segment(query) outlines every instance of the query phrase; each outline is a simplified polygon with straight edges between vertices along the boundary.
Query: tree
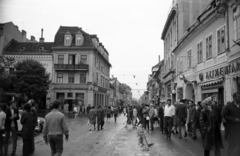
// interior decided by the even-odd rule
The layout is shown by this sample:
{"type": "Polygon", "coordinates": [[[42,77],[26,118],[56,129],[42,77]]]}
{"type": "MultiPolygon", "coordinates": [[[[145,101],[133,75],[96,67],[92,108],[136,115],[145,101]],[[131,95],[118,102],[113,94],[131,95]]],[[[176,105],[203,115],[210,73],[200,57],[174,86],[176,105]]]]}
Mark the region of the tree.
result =
{"type": "Polygon", "coordinates": [[[5,92],[9,92],[13,90],[13,84],[12,86],[13,82],[12,84],[13,75],[10,72],[6,70],[8,67],[8,70],[10,66],[14,64],[15,60],[14,58],[10,57],[2,56],[1,54],[0,59],[0,83],[1,81],[0,86],[0,91],[5,92]]]}
{"type": "Polygon", "coordinates": [[[21,94],[21,95],[23,99],[26,95],[28,99],[33,99],[37,101],[39,101],[41,97],[42,97],[47,94],[48,88],[49,90],[50,78],[49,80],[50,74],[46,72],[46,70],[40,62],[33,60],[27,59],[29,60],[23,60],[22,62],[18,62],[15,66],[16,71],[14,73],[14,86],[15,92],[21,94]]]}

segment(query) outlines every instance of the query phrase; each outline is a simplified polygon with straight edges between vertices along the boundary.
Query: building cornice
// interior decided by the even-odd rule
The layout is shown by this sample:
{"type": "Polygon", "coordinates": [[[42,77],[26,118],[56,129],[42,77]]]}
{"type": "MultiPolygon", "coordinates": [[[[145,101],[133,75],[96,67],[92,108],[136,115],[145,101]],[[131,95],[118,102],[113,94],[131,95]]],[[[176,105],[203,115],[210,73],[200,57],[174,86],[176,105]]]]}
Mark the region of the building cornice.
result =
{"type": "Polygon", "coordinates": [[[167,32],[171,23],[171,22],[173,18],[177,13],[176,9],[178,8],[174,7],[171,9],[171,11],[168,16],[167,20],[165,24],[162,32],[161,39],[164,40],[167,32]]]}

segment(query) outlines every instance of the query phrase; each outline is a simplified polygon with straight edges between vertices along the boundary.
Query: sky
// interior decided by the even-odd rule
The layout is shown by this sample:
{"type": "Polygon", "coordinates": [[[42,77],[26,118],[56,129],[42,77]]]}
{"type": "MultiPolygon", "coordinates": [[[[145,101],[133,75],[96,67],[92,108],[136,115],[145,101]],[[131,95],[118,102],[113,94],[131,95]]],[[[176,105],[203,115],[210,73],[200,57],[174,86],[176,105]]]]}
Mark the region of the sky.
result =
{"type": "Polygon", "coordinates": [[[80,27],[86,32],[90,34],[96,34],[107,50],[109,54],[109,59],[112,66],[110,70],[110,75],[118,78],[121,83],[125,83],[132,88],[133,97],[138,99],[146,90],[149,75],[153,66],[159,62],[159,55],[162,61],[164,52],[163,42],[161,39],[161,34],[169,12],[172,0],[0,0],[0,23],[11,22],[18,26],[20,31],[24,29],[27,33],[27,38],[30,38],[31,35],[35,36],[38,41],[41,36],[41,28],[45,29],[44,30],[43,36],[46,42],[53,42],[55,34],[60,26],[76,26],[80,27]]]}

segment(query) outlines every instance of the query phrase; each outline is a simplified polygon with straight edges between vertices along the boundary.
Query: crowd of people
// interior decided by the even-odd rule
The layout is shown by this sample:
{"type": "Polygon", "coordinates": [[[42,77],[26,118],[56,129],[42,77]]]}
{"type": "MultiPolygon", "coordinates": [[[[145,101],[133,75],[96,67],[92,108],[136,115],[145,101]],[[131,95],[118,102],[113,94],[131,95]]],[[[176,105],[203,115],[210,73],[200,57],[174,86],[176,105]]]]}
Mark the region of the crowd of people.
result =
{"type": "Polygon", "coordinates": [[[127,120],[126,126],[132,124],[134,129],[139,123],[145,130],[149,131],[154,131],[156,126],[160,129],[161,133],[164,134],[167,140],[171,140],[171,134],[177,134],[180,139],[190,137],[194,140],[201,138],[204,151],[204,156],[210,156],[210,151],[214,151],[215,156],[221,156],[221,152],[220,149],[223,148],[223,142],[222,135],[224,135],[225,139],[228,143],[228,148],[227,150],[228,156],[240,156],[240,93],[233,93],[233,102],[229,102],[222,107],[215,101],[213,97],[209,97],[202,101],[196,103],[192,100],[188,100],[184,99],[178,101],[173,104],[170,98],[166,102],[162,102],[158,104],[152,104],[148,105],[143,103],[140,107],[132,106],[131,105],[126,108],[127,120]],[[223,134],[221,130],[224,128],[226,132],[223,134]],[[200,132],[197,136],[197,129],[200,132]],[[236,149],[235,153],[233,151],[236,149]]]}
{"type": "Polygon", "coordinates": [[[17,122],[19,119],[22,126],[21,132],[23,143],[23,148],[22,150],[23,156],[28,156],[33,153],[35,149],[34,142],[35,127],[37,126],[37,109],[36,109],[34,100],[30,100],[25,104],[23,106],[23,111],[21,115],[21,119],[20,120],[19,111],[17,107],[16,109],[16,102],[14,101],[9,102],[7,106],[0,106],[0,156],[7,156],[8,154],[8,148],[10,136],[11,133],[12,141],[12,145],[11,156],[14,156],[16,152],[17,146],[18,130],[19,130],[17,122]],[[3,138],[4,133],[5,134],[5,138],[3,140],[3,138]]]}

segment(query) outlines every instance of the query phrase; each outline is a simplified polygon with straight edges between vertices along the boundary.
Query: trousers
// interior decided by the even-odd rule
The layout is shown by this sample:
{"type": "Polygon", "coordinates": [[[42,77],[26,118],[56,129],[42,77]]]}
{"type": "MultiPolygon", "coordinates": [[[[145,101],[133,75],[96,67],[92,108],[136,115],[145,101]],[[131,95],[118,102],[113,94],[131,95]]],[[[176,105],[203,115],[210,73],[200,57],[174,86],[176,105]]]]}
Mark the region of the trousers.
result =
{"type": "Polygon", "coordinates": [[[8,147],[10,135],[10,132],[12,132],[12,141],[13,139],[12,153],[14,153],[15,154],[17,146],[17,131],[15,127],[11,127],[10,130],[6,131],[5,138],[4,153],[6,156],[8,152],[8,147]]]}
{"type": "Polygon", "coordinates": [[[49,140],[51,151],[51,156],[61,156],[63,151],[63,135],[49,135],[48,138],[49,136],[49,140]]]}

